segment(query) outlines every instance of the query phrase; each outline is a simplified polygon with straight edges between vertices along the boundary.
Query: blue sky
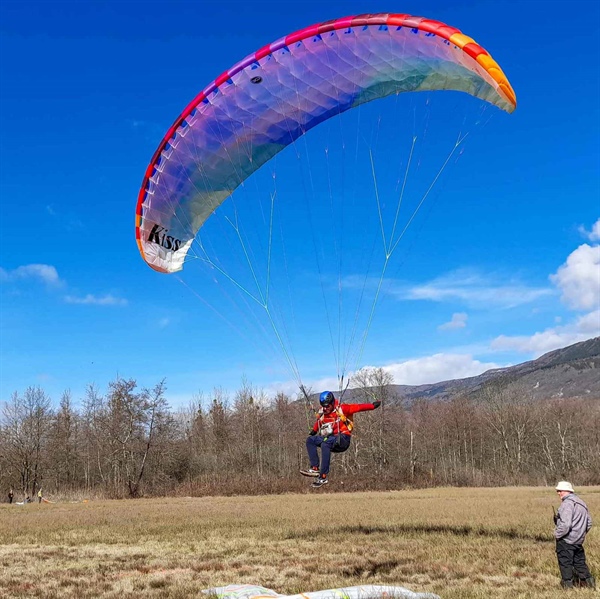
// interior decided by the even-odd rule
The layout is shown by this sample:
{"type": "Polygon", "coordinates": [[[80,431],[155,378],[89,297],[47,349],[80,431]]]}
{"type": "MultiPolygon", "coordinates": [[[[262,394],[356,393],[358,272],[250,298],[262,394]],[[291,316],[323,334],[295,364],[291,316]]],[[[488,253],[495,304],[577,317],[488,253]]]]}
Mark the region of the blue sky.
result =
{"type": "MultiPolygon", "coordinates": [[[[193,394],[221,386],[233,392],[244,378],[259,388],[294,392],[295,378],[268,321],[212,271],[194,265],[178,278],[155,273],[141,260],[134,239],[134,208],[145,169],[166,130],[192,98],[219,74],[262,46],[305,26],[345,15],[389,11],[424,16],[454,25],[483,45],[502,66],[517,93],[518,107],[512,116],[451,93],[369,105],[360,116],[347,115],[348,127],[357,127],[357,149],[334,153],[342,144],[335,126],[325,123],[308,135],[301,159],[284,152],[239,194],[239,205],[267,207],[275,189],[279,224],[290,226],[279,265],[286,276],[272,276],[280,331],[286,329],[303,382],[317,390],[336,386],[337,320],[324,317],[322,297],[341,284],[345,291],[346,324],[353,322],[357,288],[372,294],[379,276],[367,276],[364,247],[377,235],[376,211],[362,206],[349,222],[307,222],[301,206],[312,192],[299,191],[308,175],[338,203],[339,169],[353,169],[351,197],[373,194],[369,152],[348,167],[340,164],[349,155],[371,150],[383,195],[402,177],[412,134],[418,135],[418,166],[409,180],[418,202],[458,134],[469,134],[433,189],[391,261],[362,353],[346,367],[381,366],[391,371],[397,384],[419,384],[477,374],[489,368],[526,361],[550,350],[600,334],[600,240],[598,31],[559,22],[565,12],[586,23],[598,23],[600,10],[595,2],[408,2],[392,5],[372,1],[302,2],[292,11],[286,2],[4,2],[0,8],[0,160],[1,401],[31,385],[41,385],[56,401],[67,388],[78,401],[89,383],[104,389],[117,376],[137,379],[145,387],[166,378],[169,398],[174,405],[186,404],[193,394]],[[346,238],[349,256],[343,273],[314,256],[327,251],[327,229],[346,238]]],[[[229,213],[226,205],[207,231],[207,243],[218,256],[229,213]]],[[[360,318],[368,320],[369,309],[362,305],[360,318]]],[[[330,311],[336,312],[340,304],[328,299],[330,311]]],[[[253,241],[257,255],[265,237],[253,241]]]]}

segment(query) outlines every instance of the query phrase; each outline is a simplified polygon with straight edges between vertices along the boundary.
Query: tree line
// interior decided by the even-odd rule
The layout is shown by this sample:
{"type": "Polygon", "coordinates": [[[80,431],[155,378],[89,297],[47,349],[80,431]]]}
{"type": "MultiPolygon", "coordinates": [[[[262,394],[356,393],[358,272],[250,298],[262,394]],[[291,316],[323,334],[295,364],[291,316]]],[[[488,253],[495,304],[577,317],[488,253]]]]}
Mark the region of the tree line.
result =
{"type": "MultiPolygon", "coordinates": [[[[315,419],[315,401],[279,394],[272,398],[244,381],[232,395],[217,387],[210,395],[193,396],[187,406],[173,409],[165,399],[166,385],[162,380],[152,388],[139,388],[134,379],[118,379],[109,383],[105,392],[90,384],[76,407],[70,392],[65,390],[56,406],[41,386],[14,393],[2,407],[0,419],[0,488],[33,497],[43,487],[44,496],[57,499],[92,497],[116,498],[164,495],[255,494],[299,491],[308,487],[297,471],[307,465],[305,438],[315,419]]],[[[358,414],[350,450],[334,456],[331,478],[346,490],[377,489],[443,485],[480,486],[550,484],[565,478],[580,484],[600,484],[600,401],[596,398],[534,400],[530,392],[517,382],[502,380],[489,383],[474,393],[438,402],[424,398],[405,403],[390,390],[391,376],[380,368],[361,369],[352,380],[354,402],[370,402],[377,398],[383,401],[380,410],[358,414]]]]}

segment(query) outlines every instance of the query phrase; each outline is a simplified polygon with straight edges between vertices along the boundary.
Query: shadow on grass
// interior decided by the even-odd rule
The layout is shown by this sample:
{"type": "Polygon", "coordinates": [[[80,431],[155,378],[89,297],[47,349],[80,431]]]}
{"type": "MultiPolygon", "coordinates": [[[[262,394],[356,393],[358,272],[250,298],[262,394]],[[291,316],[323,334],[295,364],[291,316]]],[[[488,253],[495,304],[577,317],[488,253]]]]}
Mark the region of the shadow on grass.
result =
{"type": "Polygon", "coordinates": [[[403,565],[406,561],[392,560],[386,560],[388,561],[376,562],[370,561],[367,565],[363,564],[349,565],[341,569],[344,576],[369,578],[381,574],[388,574],[397,567],[403,565]]]}
{"type": "MultiPolygon", "coordinates": [[[[462,537],[482,537],[532,541],[542,543],[553,543],[554,539],[550,534],[529,533],[513,529],[487,529],[483,527],[442,525],[410,524],[398,524],[400,525],[386,526],[344,525],[336,527],[335,533],[362,535],[383,534],[405,535],[418,534],[441,534],[462,537]]],[[[285,538],[312,538],[316,535],[323,534],[323,529],[307,531],[297,534],[290,534],[285,538]]]]}

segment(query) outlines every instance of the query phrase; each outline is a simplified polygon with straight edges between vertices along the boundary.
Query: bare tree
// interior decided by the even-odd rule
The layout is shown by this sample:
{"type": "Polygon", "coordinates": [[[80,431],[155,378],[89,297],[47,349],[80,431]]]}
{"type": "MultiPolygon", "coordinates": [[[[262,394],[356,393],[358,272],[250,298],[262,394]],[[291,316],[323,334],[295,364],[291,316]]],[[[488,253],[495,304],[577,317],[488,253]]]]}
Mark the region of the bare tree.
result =
{"type": "MultiPolygon", "coordinates": [[[[128,485],[129,495],[135,497],[140,495],[142,481],[146,472],[149,457],[154,449],[161,444],[165,436],[169,434],[169,428],[172,423],[172,419],[170,415],[168,405],[164,396],[165,390],[165,383],[164,379],[151,390],[144,389],[139,396],[139,402],[137,434],[130,452],[132,467],[129,471],[128,485]]],[[[162,443],[162,451],[156,454],[161,457],[163,462],[168,458],[168,443],[162,443]]]]}
{"type": "Polygon", "coordinates": [[[480,398],[483,402],[486,421],[501,444],[505,464],[513,477],[521,473],[526,457],[526,451],[530,442],[534,421],[534,414],[531,394],[523,386],[512,383],[507,384],[503,381],[496,381],[485,386],[480,393],[480,398]]]}
{"type": "Polygon", "coordinates": [[[52,417],[51,403],[50,399],[40,387],[28,387],[22,396],[15,392],[11,397],[10,401],[6,403],[3,410],[4,430],[6,437],[6,458],[18,473],[23,494],[33,496],[41,485],[43,471],[42,460],[44,459],[52,417]]]}
{"type": "Polygon", "coordinates": [[[104,398],[95,385],[90,384],[86,388],[86,392],[83,403],[82,424],[82,459],[84,470],[85,489],[88,493],[99,481],[105,488],[107,485],[107,476],[105,476],[105,464],[106,442],[104,426],[106,408],[104,398]]]}
{"type": "Polygon", "coordinates": [[[73,408],[70,390],[66,390],[61,397],[59,407],[54,419],[49,435],[48,451],[49,459],[48,469],[54,480],[54,487],[57,492],[64,490],[72,490],[79,484],[78,473],[81,456],[81,451],[78,445],[79,417],[73,408]]]}
{"type": "Polygon", "coordinates": [[[231,445],[234,435],[230,425],[230,415],[228,405],[228,397],[222,388],[215,388],[213,392],[212,400],[208,410],[207,420],[209,435],[208,433],[210,451],[213,461],[213,466],[212,468],[214,475],[220,477],[224,474],[227,478],[227,466],[230,461],[231,445]]]}
{"type": "Polygon", "coordinates": [[[365,418],[361,428],[365,432],[364,436],[369,439],[370,451],[375,469],[380,472],[386,468],[389,461],[386,424],[387,420],[387,404],[392,397],[390,386],[393,382],[393,375],[382,368],[363,368],[354,374],[352,378],[352,384],[356,386],[355,392],[360,401],[365,403],[369,402],[380,401],[381,406],[377,415],[370,418],[365,418]]]}

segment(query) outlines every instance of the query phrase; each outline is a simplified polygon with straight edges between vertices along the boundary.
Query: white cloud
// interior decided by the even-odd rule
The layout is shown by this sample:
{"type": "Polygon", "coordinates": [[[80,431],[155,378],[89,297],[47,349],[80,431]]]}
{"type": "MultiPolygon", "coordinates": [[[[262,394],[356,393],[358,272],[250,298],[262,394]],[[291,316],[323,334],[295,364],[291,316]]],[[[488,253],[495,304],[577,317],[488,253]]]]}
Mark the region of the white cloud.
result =
{"type": "Polygon", "coordinates": [[[571,253],[564,264],[558,269],[557,273],[550,275],[550,280],[561,290],[563,302],[569,307],[576,310],[592,310],[600,306],[600,245],[592,246],[584,243],[571,253]]]}
{"type": "Polygon", "coordinates": [[[592,312],[579,317],[575,325],[582,334],[588,333],[591,337],[600,336],[600,308],[592,312]]]}
{"type": "MultiPolygon", "coordinates": [[[[498,351],[517,351],[531,354],[537,357],[547,352],[595,337],[600,335],[600,245],[582,244],[568,256],[566,262],[553,274],[548,277],[561,293],[561,299],[569,309],[589,311],[588,313],[578,316],[574,321],[563,324],[560,317],[555,317],[555,325],[533,335],[515,336],[500,335],[492,341],[491,348],[498,351]]],[[[593,226],[592,233],[586,233],[591,240],[599,235],[600,220],[593,226]]]]}
{"type": "Polygon", "coordinates": [[[128,303],[126,299],[116,297],[112,295],[97,296],[90,294],[88,294],[83,297],[68,295],[64,297],[65,302],[72,304],[95,305],[99,305],[124,306],[128,303]]]}
{"type": "Polygon", "coordinates": [[[600,336],[600,309],[579,317],[572,323],[547,329],[530,336],[508,336],[502,335],[493,340],[491,344],[492,349],[502,351],[517,351],[530,353],[537,357],[547,352],[598,336],[600,336]]]}
{"type": "Polygon", "coordinates": [[[29,264],[20,266],[13,270],[6,270],[0,267],[0,280],[5,281],[28,280],[38,280],[48,285],[54,286],[58,286],[62,284],[57,271],[54,266],[43,264],[29,264]]]}
{"type": "Polygon", "coordinates": [[[410,300],[427,300],[439,302],[459,300],[470,306],[479,307],[489,307],[510,308],[532,302],[542,297],[550,295],[554,292],[550,288],[532,287],[513,280],[506,281],[498,280],[491,276],[485,276],[473,270],[467,269],[462,269],[447,274],[420,285],[409,287],[397,287],[392,289],[392,293],[401,299],[410,300]]]}
{"type": "MultiPolygon", "coordinates": [[[[450,354],[440,353],[434,355],[381,366],[383,370],[393,375],[393,383],[400,385],[414,385],[431,384],[442,381],[476,376],[488,370],[498,368],[503,366],[491,362],[487,363],[475,359],[469,354],[450,354]]],[[[304,383],[306,387],[313,393],[319,393],[324,390],[330,390],[337,392],[339,385],[337,378],[330,377],[304,383]]],[[[272,397],[278,392],[283,392],[294,398],[298,393],[298,386],[296,382],[288,381],[270,384],[263,389],[272,397]]],[[[351,378],[354,373],[349,373],[346,377],[351,378]]],[[[374,368],[372,365],[365,368],[374,368]]]]}
{"type": "Polygon", "coordinates": [[[162,318],[158,321],[158,327],[162,329],[162,328],[166,328],[171,322],[170,318],[166,317],[162,318]]]}
{"type": "MultiPolygon", "coordinates": [[[[51,287],[65,288],[67,283],[61,280],[55,267],[50,265],[42,264],[30,264],[17,267],[12,270],[7,270],[0,267],[0,282],[9,282],[24,281],[28,280],[42,282],[51,287]]],[[[92,305],[115,306],[124,306],[128,304],[127,300],[110,294],[99,296],[88,294],[84,296],[65,295],[63,299],[67,303],[71,304],[92,305]]]]}
{"type": "Polygon", "coordinates": [[[600,218],[592,226],[591,231],[587,231],[582,225],[579,229],[580,233],[587,239],[592,242],[600,242],[600,218]]]}
{"type": "Polygon", "coordinates": [[[468,318],[467,314],[463,312],[459,313],[454,313],[450,321],[438,326],[438,330],[454,330],[466,327],[466,323],[468,318]]]}
{"type": "Polygon", "coordinates": [[[491,369],[499,368],[499,364],[481,362],[468,354],[451,354],[439,353],[431,356],[410,360],[395,364],[391,364],[383,367],[384,370],[392,374],[395,384],[415,385],[430,384],[446,380],[451,380],[475,376],[491,369]]]}

